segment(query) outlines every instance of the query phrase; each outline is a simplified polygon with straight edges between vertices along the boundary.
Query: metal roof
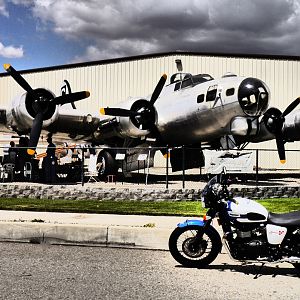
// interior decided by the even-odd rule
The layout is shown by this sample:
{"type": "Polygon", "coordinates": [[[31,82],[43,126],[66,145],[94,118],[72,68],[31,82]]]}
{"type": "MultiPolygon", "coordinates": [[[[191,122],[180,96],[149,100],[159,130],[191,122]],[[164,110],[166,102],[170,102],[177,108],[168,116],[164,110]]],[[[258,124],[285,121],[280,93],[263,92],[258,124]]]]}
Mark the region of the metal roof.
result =
{"type": "MultiPolygon", "coordinates": [[[[179,55],[192,56],[207,56],[222,57],[239,58],[260,59],[277,60],[281,60],[300,61],[300,56],[291,56],[275,55],[253,54],[224,53],[202,52],[197,52],[181,51],[177,50],[177,51],[164,52],[158,53],[152,53],[148,54],[116,58],[100,60],[69,64],[52,66],[48,67],[28,69],[18,71],[23,74],[29,73],[33,73],[50,71],[54,70],[67,69],[100,65],[110,64],[130,61],[147,59],[156,58],[167,56],[179,55]]],[[[10,76],[5,72],[0,73],[0,77],[10,76]]]]}

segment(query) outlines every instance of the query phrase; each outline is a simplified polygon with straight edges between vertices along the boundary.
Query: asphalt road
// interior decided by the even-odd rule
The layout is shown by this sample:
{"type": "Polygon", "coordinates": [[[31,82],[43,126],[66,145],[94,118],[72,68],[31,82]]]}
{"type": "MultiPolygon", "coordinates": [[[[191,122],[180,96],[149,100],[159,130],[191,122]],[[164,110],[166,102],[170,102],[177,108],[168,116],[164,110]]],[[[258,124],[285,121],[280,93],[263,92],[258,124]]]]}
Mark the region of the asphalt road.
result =
{"type": "Polygon", "coordinates": [[[233,262],[226,256],[222,254],[209,269],[189,269],[178,266],[168,252],[130,249],[91,247],[63,246],[56,246],[44,244],[35,245],[31,244],[5,243],[0,243],[1,262],[0,275],[0,299],[7,299],[148,299],[268,299],[300,299],[300,277],[291,265],[285,264],[263,267],[260,271],[259,266],[243,266],[233,262]]]}

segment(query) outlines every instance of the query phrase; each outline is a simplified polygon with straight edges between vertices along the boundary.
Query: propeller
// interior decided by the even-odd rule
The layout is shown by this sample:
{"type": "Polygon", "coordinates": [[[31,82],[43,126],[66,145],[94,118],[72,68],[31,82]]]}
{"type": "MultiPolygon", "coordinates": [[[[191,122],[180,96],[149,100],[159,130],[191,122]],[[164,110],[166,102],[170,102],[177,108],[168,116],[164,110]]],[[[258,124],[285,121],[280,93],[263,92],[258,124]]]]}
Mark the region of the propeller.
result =
{"type": "Polygon", "coordinates": [[[55,97],[48,91],[44,89],[33,89],[26,80],[22,77],[20,73],[13,68],[10,64],[4,64],[4,68],[13,78],[29,95],[31,102],[31,110],[34,118],[30,134],[30,138],[28,147],[27,151],[29,155],[34,155],[36,147],[37,146],[41,131],[42,130],[43,120],[49,118],[48,110],[58,105],[62,105],[87,98],[91,94],[87,91],[83,91],[61,95],[62,96],[55,97]]]}
{"type": "Polygon", "coordinates": [[[262,120],[265,124],[268,130],[275,135],[276,142],[279,158],[281,163],[285,163],[286,161],[285,150],[284,144],[285,144],[284,138],[282,134],[282,130],[285,119],[285,115],[286,116],[294,110],[300,103],[300,97],[299,97],[293,101],[284,111],[282,114],[279,109],[275,108],[269,108],[265,113],[262,120]]]}
{"type": "Polygon", "coordinates": [[[141,99],[136,101],[131,107],[131,109],[115,108],[101,108],[100,111],[101,114],[115,116],[130,117],[134,125],[140,129],[145,130],[149,129],[150,131],[155,132],[155,111],[154,104],[158,98],[163,88],[167,78],[167,74],[163,74],[157,84],[153,92],[149,101],[145,99],[141,99]]]}
{"type": "MultiPolygon", "coordinates": [[[[64,80],[64,84],[61,88],[61,92],[63,96],[64,95],[68,92],[68,94],[71,94],[72,93],[70,84],[69,84],[68,80],[64,80]]],[[[76,109],[76,107],[73,101],[71,103],[72,108],[75,109],[76,109]]]]}
{"type": "Polygon", "coordinates": [[[152,106],[155,102],[158,98],[163,88],[167,78],[167,75],[165,74],[163,74],[160,79],[155,88],[151,96],[150,102],[152,106]]]}
{"type": "Polygon", "coordinates": [[[134,117],[138,115],[139,114],[138,112],[126,109],[118,108],[110,108],[106,107],[108,108],[102,108],[100,109],[100,113],[104,115],[119,116],[131,117],[132,116],[134,117]]]}

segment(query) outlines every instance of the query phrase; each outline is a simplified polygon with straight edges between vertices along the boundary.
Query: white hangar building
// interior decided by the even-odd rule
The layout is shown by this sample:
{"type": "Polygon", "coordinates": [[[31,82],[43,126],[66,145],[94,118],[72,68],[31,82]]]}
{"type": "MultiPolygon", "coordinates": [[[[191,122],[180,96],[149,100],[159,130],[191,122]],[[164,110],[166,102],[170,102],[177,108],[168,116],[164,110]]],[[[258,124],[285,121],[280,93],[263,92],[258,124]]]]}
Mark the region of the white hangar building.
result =
{"type": "MultiPolygon", "coordinates": [[[[69,81],[73,91],[89,90],[91,94],[88,99],[76,102],[77,109],[92,113],[98,112],[100,107],[106,107],[126,99],[130,96],[142,96],[149,95],[153,90],[162,74],[166,73],[168,77],[177,72],[175,60],[181,59],[184,72],[195,74],[206,73],[215,78],[222,77],[226,72],[231,72],[239,76],[254,77],[261,79],[269,86],[271,93],[270,106],[275,106],[282,111],[296,98],[300,95],[300,57],[262,56],[215,54],[191,52],[179,52],[161,53],[104,60],[26,70],[21,72],[22,76],[28,81],[33,88],[46,87],[59,96],[61,86],[64,79],[69,81]]],[[[22,88],[7,74],[3,71],[0,75],[0,107],[9,105],[14,96],[23,92],[22,88]]],[[[300,156],[295,152],[287,153],[287,162],[283,168],[300,169],[300,156]]],[[[276,167],[281,167],[278,162],[277,152],[261,156],[263,160],[269,160],[270,168],[276,161],[276,167]]],[[[257,148],[276,149],[275,141],[258,144],[250,144],[248,148],[257,148]]],[[[300,150],[300,141],[286,145],[286,149],[300,150]]]]}

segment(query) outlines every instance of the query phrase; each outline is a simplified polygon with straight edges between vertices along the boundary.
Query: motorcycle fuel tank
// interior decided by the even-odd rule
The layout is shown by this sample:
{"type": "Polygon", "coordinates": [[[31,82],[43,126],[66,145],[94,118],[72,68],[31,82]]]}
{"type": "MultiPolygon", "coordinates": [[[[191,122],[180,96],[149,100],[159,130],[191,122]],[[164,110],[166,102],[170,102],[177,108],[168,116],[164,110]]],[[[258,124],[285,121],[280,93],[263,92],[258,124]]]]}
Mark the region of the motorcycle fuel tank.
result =
{"type": "Polygon", "coordinates": [[[239,222],[245,223],[262,222],[267,221],[268,213],[267,209],[263,206],[255,201],[245,198],[238,197],[233,199],[235,200],[233,201],[228,201],[227,208],[228,214],[230,217],[235,219],[239,222]]]}

